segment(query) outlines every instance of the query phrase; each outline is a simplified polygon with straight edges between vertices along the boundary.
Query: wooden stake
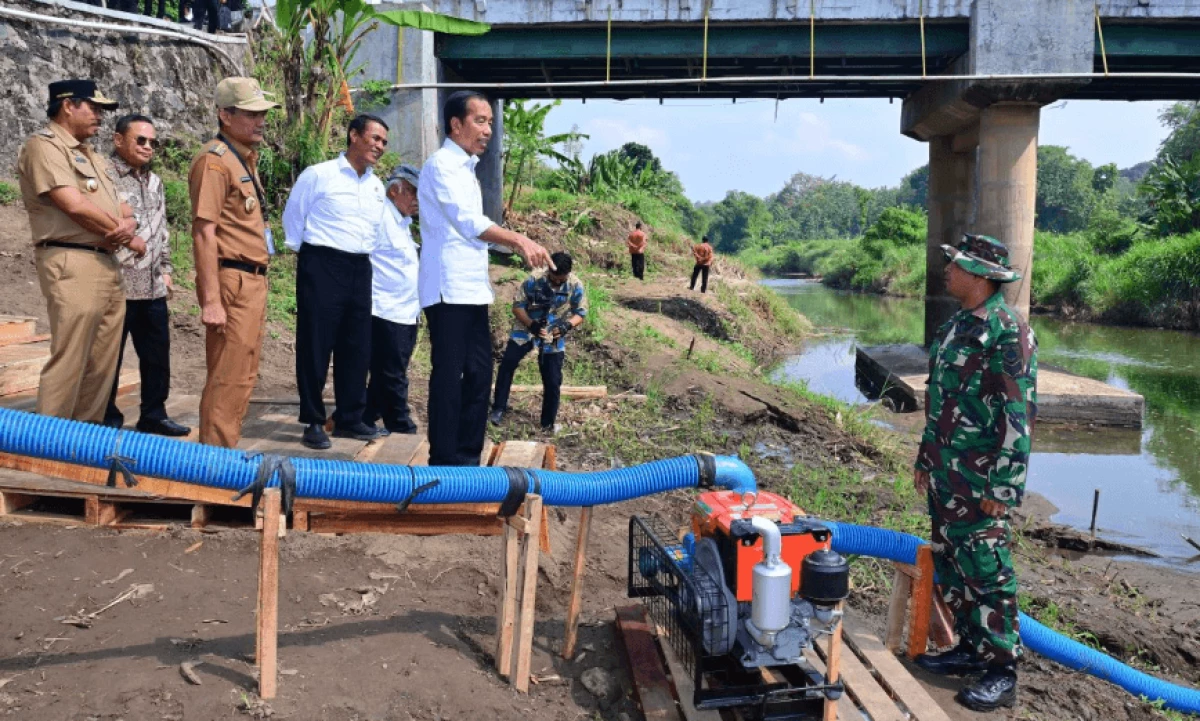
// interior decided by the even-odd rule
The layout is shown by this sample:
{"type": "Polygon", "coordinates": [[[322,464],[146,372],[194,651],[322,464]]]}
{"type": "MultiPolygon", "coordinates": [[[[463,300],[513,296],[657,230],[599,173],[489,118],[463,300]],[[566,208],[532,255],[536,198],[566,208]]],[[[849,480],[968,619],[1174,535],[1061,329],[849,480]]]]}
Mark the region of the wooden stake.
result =
{"type": "Polygon", "coordinates": [[[917,566],[920,572],[920,577],[913,580],[909,613],[909,634],[907,655],[912,658],[925,653],[928,647],[929,627],[932,609],[934,567],[931,547],[927,544],[919,547],[917,555],[917,566]]]}
{"type": "MultiPolygon", "coordinates": [[[[837,682],[840,677],[840,667],[842,644],[842,636],[844,604],[839,602],[835,610],[838,615],[838,622],[829,639],[826,660],[827,669],[826,674],[826,682],[830,684],[837,682]]],[[[823,721],[837,721],[838,717],[837,702],[826,697],[824,704],[823,721]]]]}
{"type": "Polygon", "coordinates": [[[1096,523],[1098,510],[1098,506],[1100,498],[1100,489],[1095,489],[1094,494],[1093,507],[1091,516],[1090,533],[1092,541],[1094,542],[1096,534],[1096,523]]]}
{"type": "Polygon", "coordinates": [[[689,345],[686,358],[689,359],[693,356],[692,355],[696,341],[696,337],[693,336],[689,345]]]}
{"type": "Polygon", "coordinates": [[[532,643],[534,633],[536,584],[537,580],[540,529],[542,517],[542,498],[538,495],[531,495],[526,498],[523,516],[527,525],[527,531],[522,538],[521,581],[521,589],[517,626],[514,633],[515,641],[514,675],[510,679],[511,684],[521,693],[528,692],[531,662],[532,643]]]}
{"type": "Polygon", "coordinates": [[[581,509],[574,562],[572,589],[567,613],[565,634],[562,655],[563,659],[572,659],[577,638],[578,622],[582,601],[582,589],[585,566],[585,557],[593,510],[592,507],[585,507],[581,509]]]}
{"type": "Polygon", "coordinates": [[[272,699],[276,696],[277,684],[278,591],[279,551],[279,536],[281,512],[281,501],[279,488],[269,488],[264,491],[262,499],[263,526],[260,550],[256,660],[259,672],[259,696],[263,699],[272,699]]]}
{"type": "Polygon", "coordinates": [[[894,575],[892,593],[890,599],[885,632],[885,643],[887,648],[893,652],[899,652],[902,644],[905,619],[908,602],[911,592],[912,579],[897,566],[894,575]]]}
{"type": "Polygon", "coordinates": [[[497,644],[495,657],[498,673],[503,677],[511,677],[513,636],[516,615],[519,553],[518,530],[505,522],[503,532],[502,563],[500,583],[501,592],[497,617],[497,644]]]}

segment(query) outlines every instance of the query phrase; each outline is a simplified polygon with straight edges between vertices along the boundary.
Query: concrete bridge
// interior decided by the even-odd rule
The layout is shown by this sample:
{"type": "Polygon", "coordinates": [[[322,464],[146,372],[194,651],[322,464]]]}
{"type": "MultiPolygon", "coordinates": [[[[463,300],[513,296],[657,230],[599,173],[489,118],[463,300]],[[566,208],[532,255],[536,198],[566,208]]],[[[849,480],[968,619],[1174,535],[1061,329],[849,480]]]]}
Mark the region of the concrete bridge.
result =
{"type": "MultiPolygon", "coordinates": [[[[388,109],[395,143],[406,160],[420,162],[439,145],[438,98],[454,83],[476,84],[497,100],[497,121],[503,98],[879,97],[904,100],[900,133],[929,143],[929,225],[927,267],[926,337],[957,307],[943,288],[941,244],[955,242],[963,232],[986,233],[1006,241],[1016,265],[1028,271],[1032,263],[1039,108],[1060,99],[1179,100],[1200,98],[1200,0],[708,0],[424,0],[427,9],[492,24],[492,31],[481,37],[455,37],[383,28],[367,39],[368,77],[400,84],[388,109]]],[[[496,142],[479,166],[489,215],[500,218],[500,142],[496,142]]],[[[1027,314],[1030,288],[1027,279],[1006,289],[1009,300],[1027,314]]]]}

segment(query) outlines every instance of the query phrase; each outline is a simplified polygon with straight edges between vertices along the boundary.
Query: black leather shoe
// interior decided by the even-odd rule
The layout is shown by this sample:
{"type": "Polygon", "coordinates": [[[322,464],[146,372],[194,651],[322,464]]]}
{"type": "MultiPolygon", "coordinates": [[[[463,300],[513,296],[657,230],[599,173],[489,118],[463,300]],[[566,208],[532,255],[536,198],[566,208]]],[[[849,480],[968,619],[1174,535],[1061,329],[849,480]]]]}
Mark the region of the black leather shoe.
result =
{"type": "Polygon", "coordinates": [[[378,435],[377,429],[362,422],[353,425],[342,427],[335,426],[333,433],[334,437],[347,438],[353,438],[357,440],[367,441],[374,440],[378,435]]]}
{"type": "Polygon", "coordinates": [[[1002,707],[1013,707],[1017,699],[1017,676],[1014,666],[991,666],[980,680],[960,690],[956,697],[958,702],[969,709],[980,712],[989,712],[1002,707]]]}
{"type": "Polygon", "coordinates": [[[387,429],[389,433],[403,434],[408,435],[416,435],[418,431],[416,424],[409,421],[409,422],[401,424],[395,427],[392,427],[387,429]]]}
{"type": "Polygon", "coordinates": [[[191,428],[179,424],[169,419],[165,419],[160,421],[147,421],[139,420],[135,428],[140,432],[171,437],[179,437],[186,436],[191,432],[191,428]]]}
{"type": "Polygon", "coordinates": [[[500,425],[503,421],[505,411],[502,409],[495,409],[490,412],[488,418],[489,422],[493,425],[500,425]]]}
{"type": "Polygon", "coordinates": [[[914,659],[914,663],[919,667],[931,673],[939,675],[964,675],[971,674],[986,670],[987,664],[983,661],[978,659],[973,650],[962,644],[950,650],[939,654],[921,654],[914,659]]]}
{"type": "Polygon", "coordinates": [[[105,417],[101,425],[106,427],[119,429],[123,427],[124,423],[124,416],[112,416],[110,417],[105,417]]]}
{"type": "Polygon", "coordinates": [[[316,450],[323,450],[331,448],[331,442],[322,425],[323,424],[310,424],[305,428],[302,439],[302,444],[306,447],[316,450]]]}

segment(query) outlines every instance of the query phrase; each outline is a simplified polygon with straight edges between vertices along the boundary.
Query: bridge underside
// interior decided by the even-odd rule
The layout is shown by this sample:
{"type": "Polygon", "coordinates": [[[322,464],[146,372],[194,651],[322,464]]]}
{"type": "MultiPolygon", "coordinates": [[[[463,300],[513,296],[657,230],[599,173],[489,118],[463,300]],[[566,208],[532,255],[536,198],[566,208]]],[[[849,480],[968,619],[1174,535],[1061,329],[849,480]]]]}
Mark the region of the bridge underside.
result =
{"type": "MultiPolygon", "coordinates": [[[[449,80],[484,83],[550,83],[605,80],[608,72],[613,81],[687,79],[752,76],[836,75],[846,78],[835,82],[743,83],[526,88],[491,93],[498,96],[541,98],[906,98],[925,83],[898,78],[922,75],[921,29],[915,21],[878,24],[817,24],[812,51],[808,23],[722,26],[710,28],[706,69],[702,26],[613,26],[611,48],[604,24],[566,27],[498,27],[481,37],[437,36],[435,51],[449,80]],[[855,76],[898,76],[896,81],[855,82],[855,76]]],[[[1111,22],[1104,27],[1104,55],[1097,36],[1094,71],[1104,73],[1104,58],[1111,73],[1138,72],[1200,73],[1200,23],[1111,22]]],[[[1077,85],[1067,99],[1146,100],[1200,100],[1200,82],[1189,79],[1108,77],[1077,85]]],[[[924,52],[927,75],[948,74],[951,64],[969,51],[969,24],[964,21],[926,22],[924,52]]]]}

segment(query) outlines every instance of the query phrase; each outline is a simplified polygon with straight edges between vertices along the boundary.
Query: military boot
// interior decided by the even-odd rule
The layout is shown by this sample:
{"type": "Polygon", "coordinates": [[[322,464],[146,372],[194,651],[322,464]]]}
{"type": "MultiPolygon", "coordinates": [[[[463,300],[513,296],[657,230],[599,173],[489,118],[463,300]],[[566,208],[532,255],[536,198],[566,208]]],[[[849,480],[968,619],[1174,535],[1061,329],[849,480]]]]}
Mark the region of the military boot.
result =
{"type": "Polygon", "coordinates": [[[1015,705],[1017,697],[1017,676],[1015,664],[1008,664],[1000,666],[989,666],[987,671],[979,681],[960,690],[956,698],[958,702],[972,710],[980,712],[989,712],[1002,707],[1011,707],[1015,705]]]}
{"type": "Polygon", "coordinates": [[[950,650],[939,654],[921,654],[914,659],[914,663],[919,667],[934,674],[943,675],[963,675],[975,673],[985,670],[987,666],[984,661],[979,660],[975,651],[968,642],[962,639],[957,646],[950,650]]]}

